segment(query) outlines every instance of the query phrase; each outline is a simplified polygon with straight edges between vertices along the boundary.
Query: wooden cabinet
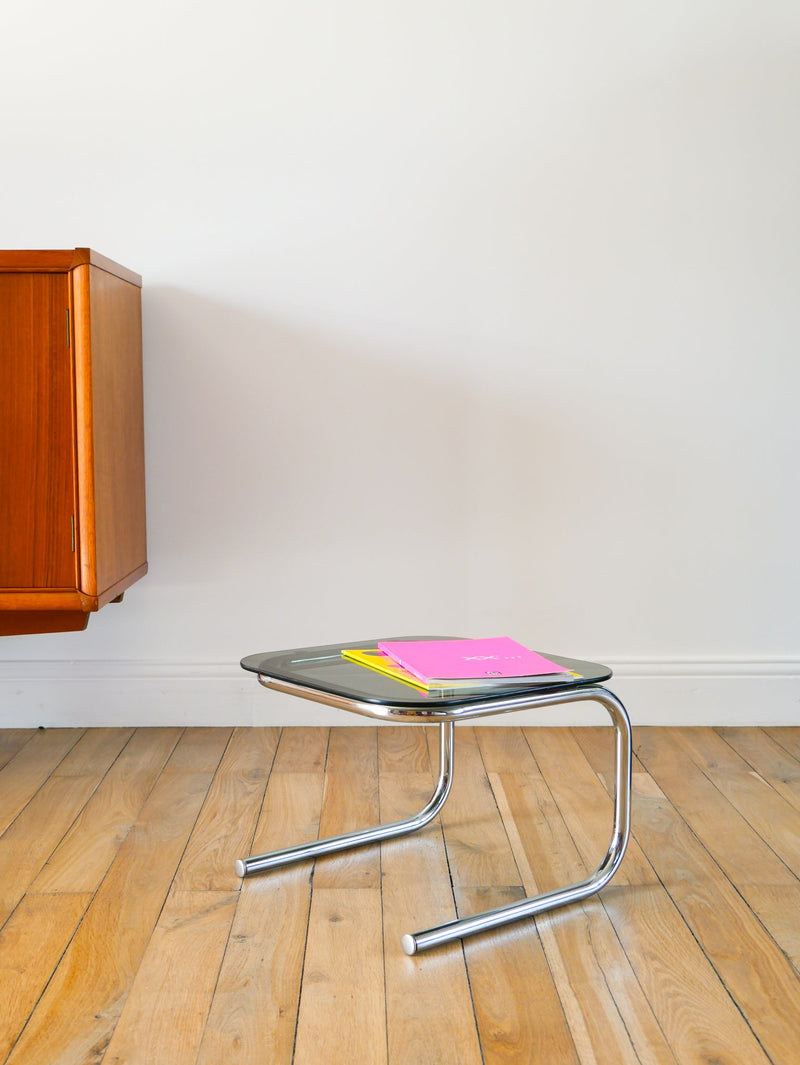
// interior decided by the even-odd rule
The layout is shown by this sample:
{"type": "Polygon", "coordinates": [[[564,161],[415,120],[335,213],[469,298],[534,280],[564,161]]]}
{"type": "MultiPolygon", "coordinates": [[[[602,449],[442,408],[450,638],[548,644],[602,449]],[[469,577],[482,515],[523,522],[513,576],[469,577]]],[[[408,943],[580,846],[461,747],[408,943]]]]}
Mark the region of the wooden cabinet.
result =
{"type": "Polygon", "coordinates": [[[64,251],[0,251],[0,635],[84,629],[90,613],[117,598],[146,571],[141,319],[141,277],[87,248],[64,251]]]}

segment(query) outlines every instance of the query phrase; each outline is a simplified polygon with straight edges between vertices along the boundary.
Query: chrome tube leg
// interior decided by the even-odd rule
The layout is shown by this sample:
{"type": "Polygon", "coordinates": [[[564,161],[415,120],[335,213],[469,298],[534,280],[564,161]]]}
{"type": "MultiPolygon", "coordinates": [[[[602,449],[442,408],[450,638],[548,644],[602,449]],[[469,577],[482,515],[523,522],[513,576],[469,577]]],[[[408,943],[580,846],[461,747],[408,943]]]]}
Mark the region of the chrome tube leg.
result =
{"type": "Polygon", "coordinates": [[[591,699],[602,704],[610,715],[615,732],[615,795],[613,829],[607,853],[598,868],[590,877],[575,884],[470,917],[458,920],[415,934],[408,934],[402,937],[402,949],[409,955],[470,935],[581,900],[599,891],[613,876],[624,856],[630,833],[630,806],[632,750],[631,727],[625,708],[614,694],[600,686],[578,690],[570,697],[558,701],[563,702],[591,699]]]}
{"type": "Polygon", "coordinates": [[[451,720],[439,725],[439,774],[432,796],[420,812],[401,821],[377,826],[264,854],[237,860],[234,865],[237,876],[244,877],[297,862],[404,835],[422,828],[434,818],[444,804],[451,788],[453,772],[454,724],[451,720]]]}

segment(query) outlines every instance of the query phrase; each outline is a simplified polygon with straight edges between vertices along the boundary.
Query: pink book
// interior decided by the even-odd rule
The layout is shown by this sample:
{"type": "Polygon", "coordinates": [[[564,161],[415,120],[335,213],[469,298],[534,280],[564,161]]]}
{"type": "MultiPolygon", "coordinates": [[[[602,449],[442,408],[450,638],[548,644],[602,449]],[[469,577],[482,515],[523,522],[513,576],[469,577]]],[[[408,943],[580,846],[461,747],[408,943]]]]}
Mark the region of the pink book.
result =
{"type": "Polygon", "coordinates": [[[507,678],[515,679],[569,673],[565,668],[526,648],[509,637],[497,637],[485,639],[463,639],[420,641],[383,641],[378,643],[378,648],[429,686],[456,680],[472,680],[498,683],[507,678]]]}

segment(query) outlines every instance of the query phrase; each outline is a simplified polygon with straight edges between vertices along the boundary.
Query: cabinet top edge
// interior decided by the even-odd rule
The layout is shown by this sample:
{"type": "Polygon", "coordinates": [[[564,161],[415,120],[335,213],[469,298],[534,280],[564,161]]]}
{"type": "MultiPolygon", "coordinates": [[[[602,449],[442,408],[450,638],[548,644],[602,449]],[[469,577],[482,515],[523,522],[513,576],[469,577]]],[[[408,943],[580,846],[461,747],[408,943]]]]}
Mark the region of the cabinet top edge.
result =
{"type": "Polygon", "coordinates": [[[93,250],[88,248],[78,248],[65,250],[0,250],[0,272],[67,272],[81,265],[92,265],[140,287],[142,286],[142,279],[140,275],[93,250]]]}

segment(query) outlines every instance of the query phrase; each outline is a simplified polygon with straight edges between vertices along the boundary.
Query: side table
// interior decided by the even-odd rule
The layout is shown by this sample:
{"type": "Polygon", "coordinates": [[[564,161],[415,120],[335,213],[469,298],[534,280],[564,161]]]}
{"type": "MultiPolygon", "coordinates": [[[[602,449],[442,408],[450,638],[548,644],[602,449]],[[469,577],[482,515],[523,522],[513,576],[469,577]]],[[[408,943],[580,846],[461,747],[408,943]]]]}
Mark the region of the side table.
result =
{"type": "MultiPolygon", "coordinates": [[[[592,876],[562,888],[402,937],[402,949],[409,955],[501,925],[582,900],[605,887],[620,865],[629,839],[632,748],[630,720],[620,699],[601,684],[612,676],[609,667],[545,652],[546,657],[571,671],[564,679],[542,678],[520,688],[493,688],[487,693],[424,692],[341,657],[342,648],[375,648],[378,639],[249,655],[241,661],[242,668],[255,673],[265,687],[379,720],[408,724],[439,724],[439,773],[431,798],[422,810],[410,818],[235,861],[236,873],[242,877],[370,843],[388,840],[420,829],[434,818],[448,797],[453,777],[454,725],[459,722],[531,709],[588,701],[599,703],[608,711],[615,734],[615,783],[613,825],[607,853],[592,876]]],[[[444,639],[449,637],[413,636],[394,639],[444,639]]]]}

